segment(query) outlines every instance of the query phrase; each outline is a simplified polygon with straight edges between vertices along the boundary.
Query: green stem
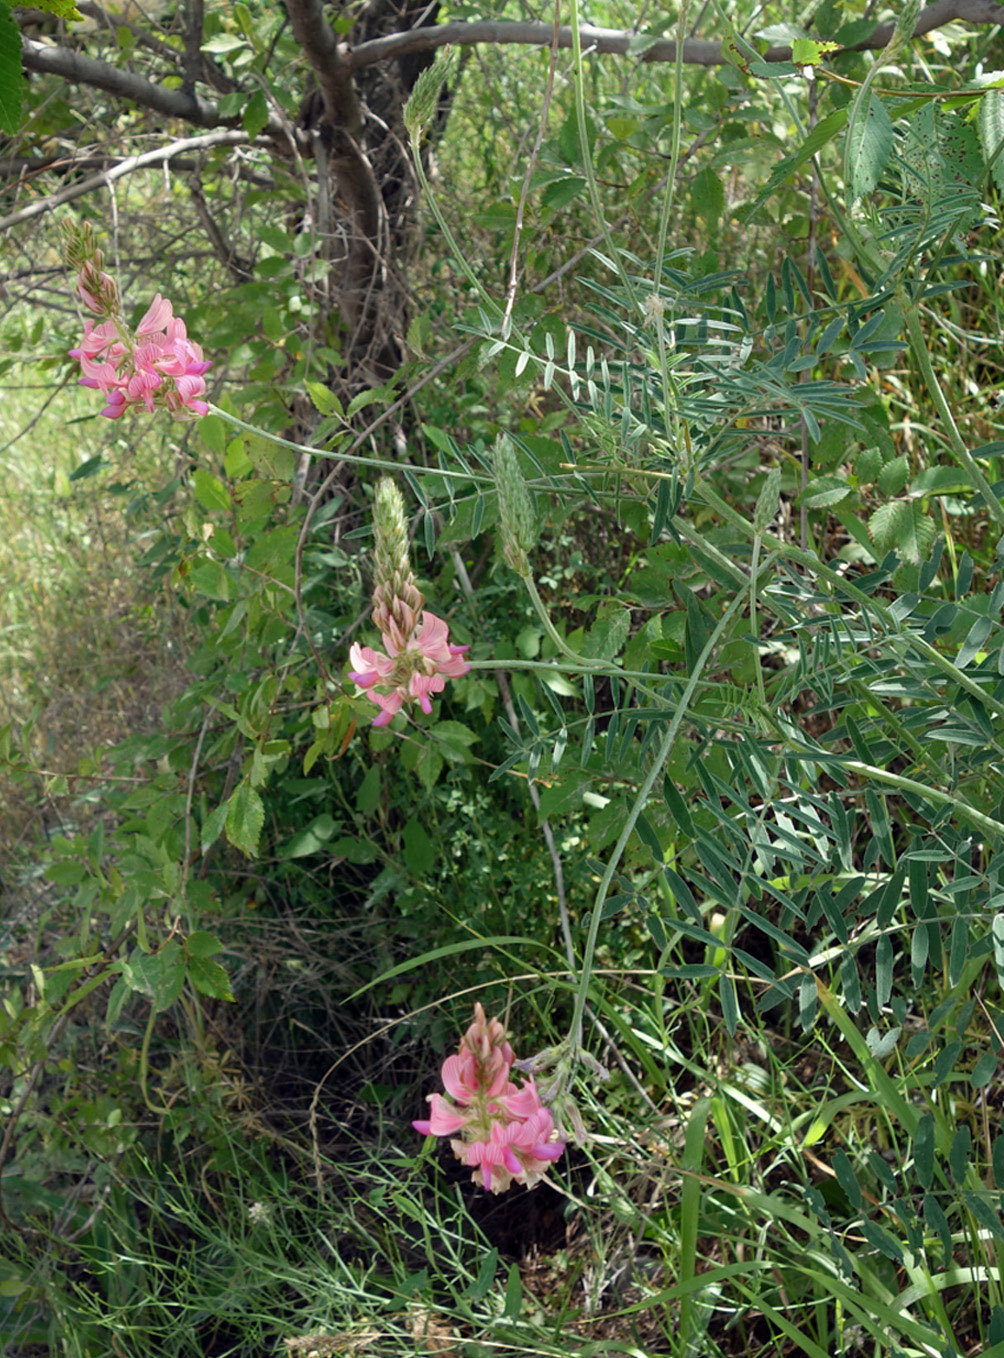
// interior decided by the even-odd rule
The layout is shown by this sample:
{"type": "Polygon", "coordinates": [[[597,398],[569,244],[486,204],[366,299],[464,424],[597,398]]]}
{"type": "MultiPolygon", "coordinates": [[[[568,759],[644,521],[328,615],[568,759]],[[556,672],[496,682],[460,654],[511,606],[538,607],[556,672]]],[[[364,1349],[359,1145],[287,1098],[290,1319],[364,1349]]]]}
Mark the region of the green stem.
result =
{"type": "Polygon", "coordinates": [[[948,793],[890,771],[855,760],[843,760],[840,767],[862,774],[899,790],[912,793],[925,799],[951,806],[961,818],[966,820],[987,834],[1004,840],[1004,824],[986,815],[959,799],[957,793],[948,793]]]}
{"type": "Polygon", "coordinates": [[[589,141],[584,89],[584,72],[580,29],[581,21],[579,0],[570,0],[570,25],[572,32],[572,50],[574,73],[574,90],[577,130],[584,177],[587,183],[591,205],[601,232],[610,263],[617,273],[632,307],[637,311],[637,301],[634,288],[621,262],[621,252],[614,243],[599,194],[589,141]]]}
{"type": "Polygon", "coordinates": [[[684,718],[698,686],[701,674],[735,615],[747,600],[744,592],[736,595],[717,624],[696,662],[662,743],[640,788],[607,864],[596,895],[583,954],[581,972],[569,1034],[573,1052],[578,1052],[582,1042],[582,1024],[592,973],[592,967],[602,916],[603,906],[619,862],[653,787],[672,751],[684,718]]]}
{"type": "Polygon", "coordinates": [[[923,377],[929,393],[942,419],[954,455],[983,497],[988,511],[1000,529],[1004,530],[1004,507],[992,489],[988,480],[968,449],[959,431],[934,369],[916,304],[904,308],[906,325],[912,353],[923,377]]]}
{"type": "MultiPolygon", "coordinates": [[[[337,450],[326,450],[297,443],[250,424],[220,407],[210,404],[209,411],[233,426],[262,438],[278,446],[319,458],[326,458],[355,465],[368,466],[400,475],[404,469],[401,463],[382,459],[342,453],[337,450]]],[[[427,470],[438,477],[477,482],[489,486],[494,486],[494,479],[488,475],[437,468],[430,469],[419,468],[411,469],[420,472],[427,470]]]]}
{"type": "Polygon", "coordinates": [[[579,654],[570,648],[554,627],[534,582],[532,575],[521,576],[539,617],[549,638],[562,655],[587,671],[592,672],[599,668],[609,668],[611,673],[618,673],[617,667],[609,662],[601,660],[592,660],[579,654]]]}
{"type": "Polygon", "coordinates": [[[413,164],[424,196],[434,216],[452,255],[472,287],[494,318],[501,320],[503,314],[501,309],[485,288],[474,272],[460,248],[441,210],[428,182],[418,141],[412,136],[411,144],[413,164]]]}
{"type": "Polygon", "coordinates": [[[756,532],[753,542],[749,583],[750,619],[750,628],[753,641],[756,682],[758,698],[762,708],[767,712],[768,708],[760,649],[757,613],[757,591],[759,567],[759,559],[762,543],[761,535],[756,532]]]}
{"type": "Polygon", "coordinates": [[[684,67],[683,56],[689,6],[689,0],[682,0],[679,13],[676,58],[674,68],[674,95],[672,116],[670,157],[667,169],[667,185],[660,218],[654,281],[657,292],[661,284],[671,211],[675,193],[675,181],[678,166],[681,134],[683,91],[682,87],[684,67]]]}

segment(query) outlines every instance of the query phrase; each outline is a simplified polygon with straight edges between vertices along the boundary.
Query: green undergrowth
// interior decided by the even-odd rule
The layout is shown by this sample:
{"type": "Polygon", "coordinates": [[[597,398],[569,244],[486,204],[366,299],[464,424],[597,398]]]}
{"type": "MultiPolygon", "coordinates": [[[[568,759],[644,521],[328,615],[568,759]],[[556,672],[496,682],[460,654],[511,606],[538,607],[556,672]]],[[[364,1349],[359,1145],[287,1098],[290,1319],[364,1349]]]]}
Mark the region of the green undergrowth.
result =
{"type": "MultiPolygon", "coordinates": [[[[996,371],[998,306],[993,271],[1000,91],[958,79],[955,100],[934,106],[925,82],[846,53],[808,134],[797,112],[805,75],[794,66],[766,93],[740,65],[707,99],[724,148],[680,177],[684,222],[708,228],[700,252],[669,233],[676,181],[654,182],[644,253],[611,209],[567,311],[525,294],[506,319],[443,213],[429,198],[445,259],[469,287],[438,298],[472,348],[442,383],[409,392],[421,364],[348,404],[307,372],[280,386],[278,340],[255,329],[256,293],[206,303],[201,318],[247,335],[232,392],[146,465],[132,456],[139,423],[92,450],[93,420],[42,465],[26,457],[0,524],[3,559],[25,582],[4,635],[7,709],[1,735],[17,889],[42,882],[43,914],[4,917],[0,1022],[0,1332],[16,1354],[579,1354],[1004,1355],[1004,1145],[998,1075],[1004,1047],[1004,578],[1004,447],[984,385],[996,371]],[[520,1057],[563,1042],[589,1140],[568,1149],[545,1185],[494,1199],[412,1127],[476,1001],[503,1017],[520,1057]],[[372,704],[345,675],[350,642],[377,643],[369,615],[375,472],[400,474],[418,588],[472,663],[423,714],[375,729],[372,704]],[[316,460],[341,466],[323,493],[300,493],[298,448],[276,438],[291,388],[314,408],[316,460]],[[417,411],[407,466],[358,422],[391,415],[405,392],[417,411]],[[733,268],[735,234],[775,232],[817,245],[733,268]],[[729,148],[743,151],[728,214],[720,174],[729,148]],[[755,113],[791,131],[750,146],[755,113]]],[[[612,97],[585,119],[581,54],[558,135],[546,143],[538,244],[563,208],[576,229],[647,143],[676,169],[683,91],[665,115],[612,97]]],[[[297,271],[279,261],[274,286],[292,314],[297,271]]]]}

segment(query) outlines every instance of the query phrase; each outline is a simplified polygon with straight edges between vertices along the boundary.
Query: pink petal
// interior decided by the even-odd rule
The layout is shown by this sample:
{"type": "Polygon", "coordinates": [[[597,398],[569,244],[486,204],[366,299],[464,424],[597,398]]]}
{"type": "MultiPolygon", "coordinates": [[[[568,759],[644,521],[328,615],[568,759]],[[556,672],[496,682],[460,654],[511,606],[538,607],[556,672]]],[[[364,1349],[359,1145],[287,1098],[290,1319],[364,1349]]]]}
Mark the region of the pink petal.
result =
{"type": "Polygon", "coordinates": [[[147,311],[136,328],[136,334],[141,336],[164,330],[173,317],[173,309],[171,303],[159,293],[156,294],[147,311]]]}

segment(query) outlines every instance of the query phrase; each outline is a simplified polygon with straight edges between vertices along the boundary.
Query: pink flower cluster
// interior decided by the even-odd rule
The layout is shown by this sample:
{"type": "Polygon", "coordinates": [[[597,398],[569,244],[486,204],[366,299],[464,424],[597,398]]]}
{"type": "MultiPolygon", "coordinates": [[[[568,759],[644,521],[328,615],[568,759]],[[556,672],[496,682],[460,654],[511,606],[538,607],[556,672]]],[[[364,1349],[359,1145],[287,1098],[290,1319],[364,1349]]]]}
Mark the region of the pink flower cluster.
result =
{"type": "Polygon", "coordinates": [[[88,309],[107,318],[97,323],[88,319],[80,347],[69,351],[71,356],[79,360],[82,372],[81,385],[100,390],[107,400],[101,414],[115,420],[131,406],[143,405],[152,413],[156,406],[164,407],[177,417],[201,416],[207,413],[205,374],[210,367],[199,345],[188,339],[184,321],[173,314],[172,305],[159,292],[132,334],[108,300],[115,297],[113,280],[102,274],[98,279],[107,281],[107,287],[99,290],[93,286],[93,279],[82,274],[77,286],[78,295],[88,309]]]}
{"type": "Polygon", "coordinates": [[[448,644],[448,623],[432,613],[423,610],[420,625],[416,625],[408,636],[402,636],[398,628],[389,625],[382,635],[386,653],[353,643],[350,650],[351,678],[381,710],[372,724],[377,727],[388,725],[406,701],[417,701],[427,716],[432,710],[430,695],[443,691],[446,678],[460,677],[468,672],[470,665],[462,658],[468,647],[448,644]]]}
{"type": "Polygon", "coordinates": [[[462,1039],[458,1054],[448,1057],[442,1068],[442,1079],[448,1098],[438,1093],[430,1095],[430,1117],[412,1124],[422,1135],[451,1136],[451,1149],[461,1162],[472,1168],[472,1180],[495,1194],[506,1191],[514,1182],[532,1189],[564,1151],[563,1142],[555,1128],[551,1111],[541,1103],[533,1078],[520,1089],[509,1078],[515,1057],[498,1019],[487,1020],[481,1003],[475,1005],[474,1020],[462,1039]]]}

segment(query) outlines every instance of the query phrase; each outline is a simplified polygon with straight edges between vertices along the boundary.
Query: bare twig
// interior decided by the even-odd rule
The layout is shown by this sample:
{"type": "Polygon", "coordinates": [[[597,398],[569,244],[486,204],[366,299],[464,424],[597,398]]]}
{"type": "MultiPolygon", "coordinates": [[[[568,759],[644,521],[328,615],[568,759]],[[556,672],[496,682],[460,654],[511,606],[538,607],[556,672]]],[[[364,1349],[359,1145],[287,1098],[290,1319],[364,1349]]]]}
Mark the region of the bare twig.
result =
{"type": "Polygon", "coordinates": [[[199,150],[222,144],[247,144],[251,139],[245,131],[233,129],[222,129],[197,137],[180,139],[157,149],[121,160],[117,164],[90,177],[65,186],[56,192],[39,199],[0,220],[0,231],[44,213],[67,202],[100,188],[109,186],[117,179],[149,165],[166,162],[184,151],[199,150]]]}
{"type": "Polygon", "coordinates": [[[555,8],[549,66],[545,87],[537,136],[527,164],[517,209],[510,263],[506,302],[501,331],[503,336],[508,336],[518,286],[518,256],[520,239],[522,234],[525,208],[533,173],[538,159],[545,132],[552,97],[557,63],[560,10],[561,0],[555,0],[555,8]]]}

